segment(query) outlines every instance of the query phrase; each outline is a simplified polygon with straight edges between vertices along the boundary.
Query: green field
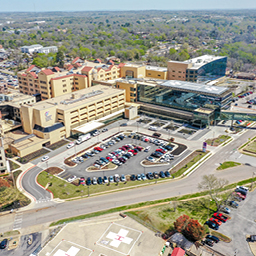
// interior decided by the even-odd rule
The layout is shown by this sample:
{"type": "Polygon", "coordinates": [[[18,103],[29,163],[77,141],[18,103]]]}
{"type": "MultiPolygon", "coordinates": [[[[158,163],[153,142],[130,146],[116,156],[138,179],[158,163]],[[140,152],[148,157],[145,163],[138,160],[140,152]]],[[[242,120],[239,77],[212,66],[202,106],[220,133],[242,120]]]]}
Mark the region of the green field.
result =
{"type": "Polygon", "coordinates": [[[48,175],[47,172],[44,171],[40,173],[38,177],[38,182],[44,187],[49,183],[53,184],[47,188],[53,192],[54,198],[67,199],[71,198],[84,196],[88,196],[88,191],[90,195],[96,193],[105,192],[113,190],[129,188],[133,186],[142,185],[146,185],[154,183],[156,181],[150,182],[149,180],[143,181],[130,181],[126,182],[126,184],[122,182],[119,182],[118,185],[115,183],[110,183],[110,185],[93,185],[89,186],[89,192],[88,190],[88,186],[82,186],[84,185],[76,186],[60,179],[52,175],[48,175]]]}
{"type": "Polygon", "coordinates": [[[230,161],[228,161],[223,163],[216,169],[218,170],[222,170],[233,167],[241,165],[241,163],[230,161]]]}
{"type": "Polygon", "coordinates": [[[245,147],[244,150],[247,151],[251,152],[252,153],[256,153],[256,141],[254,141],[252,142],[245,147]]]}

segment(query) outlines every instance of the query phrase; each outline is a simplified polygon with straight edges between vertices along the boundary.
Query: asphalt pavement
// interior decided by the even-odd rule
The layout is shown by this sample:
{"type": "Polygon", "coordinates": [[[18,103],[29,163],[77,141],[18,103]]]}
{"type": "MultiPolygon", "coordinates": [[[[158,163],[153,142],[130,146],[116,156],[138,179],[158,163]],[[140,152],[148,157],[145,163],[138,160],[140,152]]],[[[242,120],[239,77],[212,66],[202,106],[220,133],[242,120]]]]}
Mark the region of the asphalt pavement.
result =
{"type": "Polygon", "coordinates": [[[23,189],[27,191],[28,193],[34,197],[36,201],[41,202],[43,202],[51,200],[51,194],[46,190],[40,186],[36,183],[37,176],[43,169],[37,166],[25,173],[21,181],[23,189]]]}

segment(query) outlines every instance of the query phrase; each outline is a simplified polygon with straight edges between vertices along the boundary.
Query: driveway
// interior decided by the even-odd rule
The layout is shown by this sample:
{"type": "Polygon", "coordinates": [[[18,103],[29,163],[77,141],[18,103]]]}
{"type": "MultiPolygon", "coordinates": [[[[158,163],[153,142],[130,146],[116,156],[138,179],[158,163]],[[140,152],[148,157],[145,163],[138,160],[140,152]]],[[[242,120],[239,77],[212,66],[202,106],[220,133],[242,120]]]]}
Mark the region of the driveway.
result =
{"type": "Polygon", "coordinates": [[[256,191],[248,193],[247,198],[243,201],[239,203],[239,207],[236,209],[229,207],[231,210],[231,219],[225,223],[220,226],[219,231],[225,235],[231,238],[233,240],[229,244],[221,242],[215,245],[214,244],[214,249],[229,256],[235,255],[235,250],[237,256],[248,256],[253,255],[246,240],[246,235],[252,235],[256,234],[256,221],[255,223],[256,217],[255,213],[256,211],[256,191]]]}

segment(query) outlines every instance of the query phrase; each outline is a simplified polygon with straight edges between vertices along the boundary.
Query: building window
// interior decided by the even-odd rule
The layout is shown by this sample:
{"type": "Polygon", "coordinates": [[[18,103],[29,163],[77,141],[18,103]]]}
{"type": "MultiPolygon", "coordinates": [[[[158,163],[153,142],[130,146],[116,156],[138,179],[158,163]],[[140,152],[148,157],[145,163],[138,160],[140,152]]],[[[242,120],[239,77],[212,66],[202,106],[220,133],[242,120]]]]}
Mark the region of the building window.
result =
{"type": "Polygon", "coordinates": [[[66,93],[67,91],[67,89],[63,90],[63,93],[66,93]]]}
{"type": "Polygon", "coordinates": [[[66,82],[66,80],[62,80],[62,82],[66,82]]]}
{"type": "Polygon", "coordinates": [[[43,81],[40,80],[41,85],[42,84],[47,84],[45,83],[47,82],[43,81]]]}
{"type": "Polygon", "coordinates": [[[75,80],[78,80],[78,78],[75,78],[75,80]]]}
{"type": "Polygon", "coordinates": [[[134,91],[132,92],[136,91],[136,88],[130,87],[130,91],[134,91]]]}
{"type": "Polygon", "coordinates": [[[148,75],[151,75],[151,73],[148,73],[148,75]]]}
{"type": "Polygon", "coordinates": [[[66,84],[64,84],[63,87],[66,87],[66,84]]]}
{"type": "Polygon", "coordinates": [[[172,77],[175,77],[175,75],[172,75],[172,77]]]}

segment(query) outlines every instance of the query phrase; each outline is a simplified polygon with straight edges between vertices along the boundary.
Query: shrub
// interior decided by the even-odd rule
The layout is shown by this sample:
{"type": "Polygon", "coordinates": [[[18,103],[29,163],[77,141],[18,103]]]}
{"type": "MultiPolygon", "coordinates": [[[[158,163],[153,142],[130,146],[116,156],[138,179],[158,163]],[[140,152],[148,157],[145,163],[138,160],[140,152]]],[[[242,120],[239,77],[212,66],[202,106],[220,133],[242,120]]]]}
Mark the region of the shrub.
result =
{"type": "Polygon", "coordinates": [[[181,233],[183,231],[187,224],[190,218],[188,217],[190,216],[184,215],[180,216],[174,223],[174,226],[177,231],[181,233]]]}

